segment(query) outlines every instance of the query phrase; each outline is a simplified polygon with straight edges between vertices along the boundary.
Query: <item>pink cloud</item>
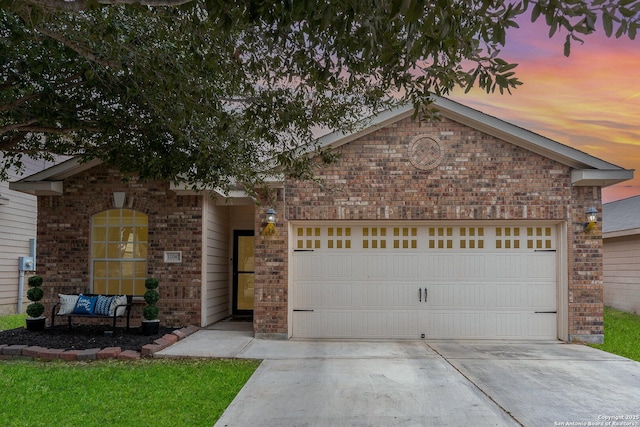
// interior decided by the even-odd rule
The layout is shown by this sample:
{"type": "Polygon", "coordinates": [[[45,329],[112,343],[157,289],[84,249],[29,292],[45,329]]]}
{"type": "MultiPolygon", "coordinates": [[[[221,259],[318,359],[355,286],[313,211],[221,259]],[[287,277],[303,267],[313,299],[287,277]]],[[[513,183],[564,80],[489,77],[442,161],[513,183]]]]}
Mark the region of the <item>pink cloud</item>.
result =
{"type": "MultiPolygon", "coordinates": [[[[640,40],[607,39],[602,32],[585,38],[585,44],[574,43],[569,59],[563,55],[564,36],[549,38],[547,28],[539,23],[533,24],[526,22],[520,28],[510,32],[503,57],[509,61],[518,63],[517,74],[524,84],[509,95],[489,94],[475,90],[466,95],[456,92],[452,98],[487,113],[558,141],[625,168],[640,170],[640,40]]],[[[605,202],[640,194],[640,176],[635,179],[603,190],[605,202]]]]}

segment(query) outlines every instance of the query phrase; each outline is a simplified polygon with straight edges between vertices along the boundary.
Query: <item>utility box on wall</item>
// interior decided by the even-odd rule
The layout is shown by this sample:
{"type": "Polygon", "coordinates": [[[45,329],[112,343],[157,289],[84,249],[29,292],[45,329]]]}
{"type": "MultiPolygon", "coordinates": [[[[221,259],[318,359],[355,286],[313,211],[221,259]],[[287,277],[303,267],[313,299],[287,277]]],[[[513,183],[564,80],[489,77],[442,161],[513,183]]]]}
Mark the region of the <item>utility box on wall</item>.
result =
{"type": "Polygon", "coordinates": [[[33,257],[19,257],[19,271],[35,271],[35,261],[33,257]]]}

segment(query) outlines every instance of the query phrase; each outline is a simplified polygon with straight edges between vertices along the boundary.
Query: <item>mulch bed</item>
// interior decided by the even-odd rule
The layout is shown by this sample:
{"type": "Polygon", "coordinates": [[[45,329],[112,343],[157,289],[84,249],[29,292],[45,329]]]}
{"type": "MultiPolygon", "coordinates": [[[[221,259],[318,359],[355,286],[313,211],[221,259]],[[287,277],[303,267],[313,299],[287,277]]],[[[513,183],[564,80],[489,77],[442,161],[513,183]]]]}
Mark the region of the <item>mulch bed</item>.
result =
{"type": "Polygon", "coordinates": [[[166,334],[170,334],[177,329],[160,326],[158,335],[145,336],[141,334],[138,328],[131,328],[128,333],[123,329],[117,329],[112,336],[105,335],[105,331],[111,331],[113,327],[98,325],[83,325],[73,326],[70,330],[64,325],[56,328],[53,334],[48,328],[43,331],[30,331],[23,327],[10,330],[0,331],[0,344],[38,346],[52,349],[75,350],[82,350],[96,348],[119,347],[123,350],[133,350],[139,352],[144,345],[153,343],[157,339],[162,337],[166,334]]]}

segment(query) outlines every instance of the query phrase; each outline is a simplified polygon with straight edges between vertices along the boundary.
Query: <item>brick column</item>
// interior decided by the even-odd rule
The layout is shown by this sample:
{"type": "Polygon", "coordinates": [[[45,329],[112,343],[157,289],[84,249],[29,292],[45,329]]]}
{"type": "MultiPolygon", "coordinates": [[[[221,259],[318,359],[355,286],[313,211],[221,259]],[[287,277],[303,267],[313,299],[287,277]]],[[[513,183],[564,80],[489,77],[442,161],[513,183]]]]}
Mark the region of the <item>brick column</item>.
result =
{"type": "Polygon", "coordinates": [[[288,223],[285,219],[283,189],[276,189],[267,194],[261,195],[260,202],[255,211],[255,276],[254,329],[256,338],[283,339],[288,339],[288,223]],[[277,211],[277,219],[275,232],[271,234],[264,233],[266,212],[270,207],[277,211]]]}

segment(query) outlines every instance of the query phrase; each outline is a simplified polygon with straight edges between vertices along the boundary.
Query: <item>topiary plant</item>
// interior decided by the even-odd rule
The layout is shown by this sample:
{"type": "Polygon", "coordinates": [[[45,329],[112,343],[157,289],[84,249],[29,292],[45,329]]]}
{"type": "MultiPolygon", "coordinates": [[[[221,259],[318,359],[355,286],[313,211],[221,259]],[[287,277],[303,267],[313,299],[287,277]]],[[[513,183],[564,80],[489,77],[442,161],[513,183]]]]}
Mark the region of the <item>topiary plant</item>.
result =
{"type": "Polygon", "coordinates": [[[45,308],[43,304],[39,302],[44,296],[44,292],[41,288],[43,281],[42,277],[37,275],[29,278],[28,281],[28,285],[30,288],[27,293],[27,297],[32,303],[27,306],[26,311],[29,316],[33,318],[41,317],[44,312],[45,308]]]}
{"type": "Polygon", "coordinates": [[[143,316],[145,320],[155,320],[158,316],[159,310],[155,305],[159,299],[159,294],[156,290],[159,284],[158,280],[154,278],[148,278],[145,282],[145,288],[147,289],[143,297],[145,301],[148,305],[143,312],[143,316]]]}

